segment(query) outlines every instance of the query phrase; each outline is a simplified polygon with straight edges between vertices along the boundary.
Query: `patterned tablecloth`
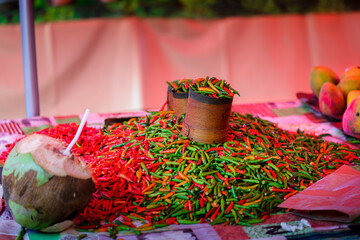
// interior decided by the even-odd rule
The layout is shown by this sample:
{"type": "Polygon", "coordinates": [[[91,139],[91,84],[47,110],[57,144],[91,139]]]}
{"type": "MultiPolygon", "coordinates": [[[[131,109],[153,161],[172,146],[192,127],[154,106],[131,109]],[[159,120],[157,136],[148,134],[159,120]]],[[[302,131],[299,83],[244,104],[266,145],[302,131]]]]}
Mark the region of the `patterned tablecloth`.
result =
{"type": "MultiPolygon", "coordinates": [[[[260,239],[264,238],[271,239],[296,239],[300,237],[312,239],[360,239],[360,227],[359,220],[351,224],[344,224],[340,223],[308,220],[312,227],[305,227],[301,230],[295,232],[291,232],[284,230],[279,223],[285,222],[291,225],[299,225],[301,222],[301,218],[291,214],[279,214],[272,216],[264,222],[251,227],[235,226],[227,226],[219,225],[211,226],[207,224],[185,225],[173,225],[137,236],[130,233],[119,237],[119,239],[144,239],[196,239],[200,240],[205,239],[260,239]]],[[[309,108],[296,101],[282,102],[236,105],[231,110],[243,113],[249,113],[276,123],[282,128],[293,131],[300,129],[310,133],[321,134],[328,133],[332,135],[329,140],[337,142],[342,142],[347,141],[346,137],[341,131],[341,122],[331,122],[320,114],[313,111],[309,108]]],[[[70,116],[35,117],[31,118],[0,120],[0,153],[5,150],[7,145],[11,143],[20,137],[58,124],[71,122],[80,123],[83,114],[70,116]]],[[[15,239],[21,227],[14,221],[6,209],[1,209],[0,224],[0,239],[15,239]]],[[[101,128],[105,122],[112,118],[126,118],[146,115],[146,111],[140,111],[138,112],[100,114],[91,113],[87,120],[88,126],[101,128]]],[[[25,235],[25,239],[67,239],[76,239],[80,233],[71,228],[64,232],[57,234],[44,234],[30,231],[25,235]]],[[[110,239],[105,232],[100,234],[88,234],[85,239],[110,239]]],[[[2,189],[0,185],[0,192],[2,196],[2,189]]]]}

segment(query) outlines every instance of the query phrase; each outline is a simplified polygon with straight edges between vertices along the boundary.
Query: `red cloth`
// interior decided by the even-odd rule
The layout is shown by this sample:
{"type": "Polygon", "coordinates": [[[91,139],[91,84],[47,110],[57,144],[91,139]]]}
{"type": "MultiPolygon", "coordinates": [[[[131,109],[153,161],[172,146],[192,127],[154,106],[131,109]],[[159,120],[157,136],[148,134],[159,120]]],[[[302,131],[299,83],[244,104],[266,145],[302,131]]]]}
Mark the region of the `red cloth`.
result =
{"type": "Polygon", "coordinates": [[[278,207],[294,209],[299,211],[294,213],[316,219],[345,222],[350,222],[360,216],[360,172],[348,166],[344,165],[333,173],[320,180],[301,192],[291,197],[279,205],[278,207]]]}

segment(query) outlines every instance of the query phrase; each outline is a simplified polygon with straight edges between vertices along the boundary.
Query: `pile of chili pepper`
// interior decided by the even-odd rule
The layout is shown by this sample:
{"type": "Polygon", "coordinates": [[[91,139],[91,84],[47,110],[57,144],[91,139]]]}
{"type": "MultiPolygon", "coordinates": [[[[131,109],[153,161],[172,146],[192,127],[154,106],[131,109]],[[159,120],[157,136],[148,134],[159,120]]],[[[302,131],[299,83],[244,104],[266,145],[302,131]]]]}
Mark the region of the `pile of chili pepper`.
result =
{"type": "MultiPolygon", "coordinates": [[[[228,141],[222,144],[202,144],[192,141],[181,135],[182,117],[176,118],[172,111],[151,112],[147,117],[131,119],[124,123],[106,126],[101,131],[86,127],[72,151],[89,164],[96,183],[96,188],[92,198],[82,213],[75,220],[78,230],[84,231],[107,232],[114,237],[119,231],[130,230],[137,232],[144,231],[173,224],[190,224],[197,223],[250,225],[264,221],[271,214],[283,211],[276,206],[289,197],[301,191],[343,165],[360,165],[360,150],[349,149],[347,146],[325,141],[320,137],[307,134],[301,131],[289,132],[279,128],[274,124],[249,114],[243,115],[233,112],[231,116],[228,141]],[[135,225],[135,220],[140,221],[142,226],[135,225]]],[[[74,123],[43,130],[39,133],[49,135],[70,142],[78,127],[74,123]]]]}
{"type": "Polygon", "coordinates": [[[191,85],[190,86],[194,92],[204,95],[216,98],[232,98],[235,94],[239,95],[238,91],[237,91],[231,87],[229,83],[228,83],[224,80],[220,80],[214,77],[211,77],[211,78],[207,76],[206,78],[199,78],[195,80],[191,81],[191,85]]]}
{"type": "Polygon", "coordinates": [[[187,79],[186,78],[179,80],[175,80],[171,82],[166,82],[173,92],[178,92],[178,93],[182,92],[183,93],[187,93],[189,91],[189,87],[191,83],[192,79],[187,79]]]}

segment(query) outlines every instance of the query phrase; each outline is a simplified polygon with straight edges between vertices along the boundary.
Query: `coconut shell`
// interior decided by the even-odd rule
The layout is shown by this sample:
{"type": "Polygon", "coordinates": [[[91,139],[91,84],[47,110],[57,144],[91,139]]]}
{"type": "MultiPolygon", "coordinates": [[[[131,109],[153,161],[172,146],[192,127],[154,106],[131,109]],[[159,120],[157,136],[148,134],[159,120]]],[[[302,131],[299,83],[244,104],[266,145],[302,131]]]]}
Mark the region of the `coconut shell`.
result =
{"type": "MultiPolygon", "coordinates": [[[[38,158],[45,158],[49,161],[58,161],[57,154],[45,154],[40,157],[38,155],[41,151],[42,145],[38,145],[34,147],[30,147],[30,152],[24,153],[20,148],[27,140],[22,139],[14,148],[10,153],[4,165],[2,180],[6,205],[9,207],[14,218],[20,225],[29,229],[39,230],[67,220],[71,220],[82,212],[90,199],[95,188],[92,178],[83,179],[84,175],[83,173],[80,179],[68,174],[58,176],[53,173],[64,172],[61,166],[55,168],[61,168],[51,172],[46,170],[38,164],[34,156],[38,158]],[[32,152],[38,152],[34,154],[32,152]]],[[[59,140],[51,139],[44,139],[50,142],[44,143],[45,148],[50,146],[56,146],[59,140]],[[53,144],[53,140],[57,141],[53,144]]],[[[76,158],[76,161],[70,160],[75,163],[80,160],[72,155],[68,158],[76,158]]],[[[38,137],[43,141],[43,135],[33,138],[35,142],[38,137]]],[[[58,146],[53,151],[59,152],[58,146]]],[[[77,165],[73,169],[80,169],[77,165]]]]}

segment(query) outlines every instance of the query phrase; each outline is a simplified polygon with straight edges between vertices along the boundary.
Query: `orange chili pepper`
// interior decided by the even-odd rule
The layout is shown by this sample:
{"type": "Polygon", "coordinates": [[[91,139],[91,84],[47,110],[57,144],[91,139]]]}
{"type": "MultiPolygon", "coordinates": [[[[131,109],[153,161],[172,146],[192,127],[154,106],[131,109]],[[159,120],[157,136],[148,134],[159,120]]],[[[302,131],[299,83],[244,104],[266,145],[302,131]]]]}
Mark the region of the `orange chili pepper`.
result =
{"type": "Polygon", "coordinates": [[[185,181],[187,180],[184,181],[180,183],[175,185],[175,187],[179,187],[189,182],[190,181],[185,181]]]}
{"type": "Polygon", "coordinates": [[[189,178],[184,175],[180,170],[178,173],[181,178],[187,181],[189,181],[189,178]]]}
{"type": "Polygon", "coordinates": [[[188,164],[188,165],[184,170],[184,174],[186,175],[191,168],[192,164],[188,164]]]}
{"type": "Polygon", "coordinates": [[[285,196],[284,195],[284,200],[285,200],[293,195],[294,195],[299,191],[295,190],[294,191],[290,193],[285,196]]]}
{"type": "Polygon", "coordinates": [[[317,158],[315,163],[318,164],[320,160],[323,155],[324,154],[319,154],[317,158]]]}
{"type": "Polygon", "coordinates": [[[173,191],[169,193],[162,197],[162,199],[166,199],[171,197],[171,196],[175,194],[175,191],[173,191]]]}
{"type": "Polygon", "coordinates": [[[169,150],[164,150],[160,152],[161,154],[174,153],[176,152],[176,149],[167,149],[169,150]]]}
{"type": "Polygon", "coordinates": [[[169,176],[165,176],[162,182],[162,186],[164,186],[169,178],[169,176]]]}
{"type": "Polygon", "coordinates": [[[215,93],[215,92],[212,88],[208,87],[199,87],[198,89],[199,91],[203,91],[215,93]]]}

